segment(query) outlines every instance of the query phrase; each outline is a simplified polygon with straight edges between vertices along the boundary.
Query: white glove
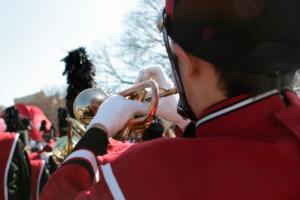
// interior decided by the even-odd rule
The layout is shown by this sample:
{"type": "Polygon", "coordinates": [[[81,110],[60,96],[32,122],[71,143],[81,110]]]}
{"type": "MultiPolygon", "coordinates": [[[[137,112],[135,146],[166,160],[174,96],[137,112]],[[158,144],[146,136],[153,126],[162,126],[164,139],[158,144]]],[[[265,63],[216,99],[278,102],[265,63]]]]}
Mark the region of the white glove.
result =
{"type": "MultiPolygon", "coordinates": [[[[180,95],[177,94],[166,97],[160,98],[157,111],[157,115],[163,118],[168,121],[175,123],[178,126],[183,130],[185,130],[186,126],[190,123],[190,120],[183,119],[177,112],[177,105],[179,100],[179,96],[180,95]]],[[[150,79],[155,80],[160,88],[169,89],[173,86],[172,82],[167,76],[164,72],[161,67],[157,66],[153,66],[151,67],[145,68],[140,71],[137,79],[136,82],[141,82],[150,79]]]]}
{"type": "Polygon", "coordinates": [[[177,112],[177,107],[179,99],[179,95],[177,94],[172,95],[167,97],[160,98],[157,110],[157,115],[163,118],[168,121],[175,123],[180,129],[184,131],[187,126],[190,122],[190,120],[189,119],[185,119],[180,115],[177,112]]]}
{"type": "Polygon", "coordinates": [[[113,136],[125,127],[125,126],[128,121],[136,116],[142,116],[146,115],[149,110],[150,103],[143,103],[131,100],[129,100],[122,96],[118,95],[113,95],[103,102],[100,106],[96,114],[88,126],[87,130],[97,123],[105,127],[107,132],[108,138],[113,136]]]}
{"type": "Polygon", "coordinates": [[[174,85],[164,72],[162,68],[158,66],[152,66],[150,67],[144,68],[139,71],[139,74],[137,79],[136,82],[137,83],[150,79],[155,80],[160,88],[169,89],[174,85]]]}

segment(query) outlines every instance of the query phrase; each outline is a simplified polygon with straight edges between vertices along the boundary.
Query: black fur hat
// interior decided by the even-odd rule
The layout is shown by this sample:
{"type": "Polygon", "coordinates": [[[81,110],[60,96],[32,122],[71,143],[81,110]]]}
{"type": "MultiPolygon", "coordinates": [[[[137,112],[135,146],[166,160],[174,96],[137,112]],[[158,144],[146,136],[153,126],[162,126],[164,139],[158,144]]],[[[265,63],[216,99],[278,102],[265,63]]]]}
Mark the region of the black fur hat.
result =
{"type": "Polygon", "coordinates": [[[275,75],[293,72],[300,68],[300,1],[296,0],[212,0],[208,1],[198,0],[166,0],[166,10],[167,16],[166,24],[169,36],[184,49],[188,52],[220,67],[244,72],[275,75]]]}

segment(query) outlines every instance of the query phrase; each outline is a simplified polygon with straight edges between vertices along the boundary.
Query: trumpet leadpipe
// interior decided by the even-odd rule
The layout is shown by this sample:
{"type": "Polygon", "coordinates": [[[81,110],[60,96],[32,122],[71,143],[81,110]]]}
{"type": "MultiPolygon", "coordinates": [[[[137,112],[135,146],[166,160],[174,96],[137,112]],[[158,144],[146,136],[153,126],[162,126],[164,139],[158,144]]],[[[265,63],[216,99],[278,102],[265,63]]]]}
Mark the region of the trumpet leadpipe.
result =
{"type": "MultiPolygon", "coordinates": [[[[176,87],[173,87],[169,89],[159,88],[159,98],[161,98],[173,95],[178,93],[178,91],[176,87]]],[[[149,96],[152,96],[147,94],[146,98],[145,96],[145,101],[151,101],[151,97],[149,96]]]]}

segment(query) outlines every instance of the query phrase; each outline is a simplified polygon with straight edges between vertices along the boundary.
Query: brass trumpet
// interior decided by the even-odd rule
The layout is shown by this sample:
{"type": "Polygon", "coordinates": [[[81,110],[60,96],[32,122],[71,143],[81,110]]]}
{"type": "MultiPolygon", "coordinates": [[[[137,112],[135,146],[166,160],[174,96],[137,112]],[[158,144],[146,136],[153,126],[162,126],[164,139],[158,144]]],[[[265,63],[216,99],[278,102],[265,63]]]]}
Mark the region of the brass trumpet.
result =
{"type": "MultiPolygon", "coordinates": [[[[137,84],[130,88],[123,91],[118,94],[133,100],[144,102],[146,101],[151,103],[150,109],[148,113],[145,117],[137,118],[129,121],[127,125],[129,128],[133,128],[135,130],[148,128],[151,123],[153,119],[156,112],[159,98],[160,98],[175,94],[177,93],[177,88],[175,87],[167,90],[162,88],[158,88],[157,83],[153,80],[148,80],[137,84]],[[151,91],[149,92],[144,89],[151,88],[151,91]],[[141,126],[143,128],[137,128],[141,126]]],[[[84,125],[88,125],[96,113],[101,103],[105,101],[108,97],[102,90],[91,88],[93,89],[88,89],[81,92],[76,98],[73,106],[74,114],[77,120],[84,125]]]]}
{"type": "MultiPolygon", "coordinates": [[[[91,88],[83,91],[77,96],[74,102],[73,108],[74,114],[77,120],[70,118],[66,119],[69,121],[68,135],[64,138],[57,142],[57,147],[54,147],[53,154],[54,160],[59,164],[70,154],[74,147],[81,138],[85,133],[85,126],[87,126],[96,113],[99,107],[109,96],[100,89],[91,88]]],[[[126,127],[117,135],[115,139],[122,140],[127,140],[131,131],[137,132],[141,132],[150,126],[152,122],[156,112],[158,104],[159,98],[160,98],[175,94],[178,92],[176,87],[169,89],[158,88],[157,83],[153,80],[148,80],[137,84],[130,88],[123,91],[117,94],[124,96],[129,99],[144,102],[151,102],[149,111],[147,115],[143,117],[139,117],[131,120],[127,123],[126,127]],[[151,91],[146,91],[147,87],[151,89],[151,91]]]]}
{"type": "Polygon", "coordinates": [[[82,138],[86,131],[84,126],[76,120],[72,118],[67,118],[68,124],[68,131],[66,136],[61,137],[57,140],[55,144],[52,152],[52,156],[54,160],[57,165],[61,164],[65,159],[71,152],[80,139],[82,138]]]}

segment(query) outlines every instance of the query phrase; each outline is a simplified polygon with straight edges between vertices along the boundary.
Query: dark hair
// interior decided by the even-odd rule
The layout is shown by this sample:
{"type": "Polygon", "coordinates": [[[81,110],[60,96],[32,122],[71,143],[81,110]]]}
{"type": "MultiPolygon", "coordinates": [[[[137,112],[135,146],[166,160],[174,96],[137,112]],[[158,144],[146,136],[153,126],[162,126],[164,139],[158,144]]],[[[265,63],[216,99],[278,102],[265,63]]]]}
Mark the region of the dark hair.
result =
{"type": "Polygon", "coordinates": [[[285,88],[292,88],[295,80],[295,76],[296,72],[288,73],[284,75],[277,74],[279,75],[256,74],[244,72],[241,72],[233,70],[225,69],[221,67],[215,67],[217,74],[220,88],[228,98],[238,95],[247,93],[248,94],[257,95],[264,92],[274,89],[281,90],[285,88]]]}
{"type": "Polygon", "coordinates": [[[46,126],[47,124],[46,120],[42,120],[40,128],[40,131],[46,131],[47,130],[46,126]]]}
{"type": "Polygon", "coordinates": [[[3,117],[7,127],[6,130],[8,132],[15,132],[26,129],[27,127],[22,124],[21,118],[19,112],[16,107],[12,106],[13,107],[9,107],[4,110],[4,114],[3,117]]]}

